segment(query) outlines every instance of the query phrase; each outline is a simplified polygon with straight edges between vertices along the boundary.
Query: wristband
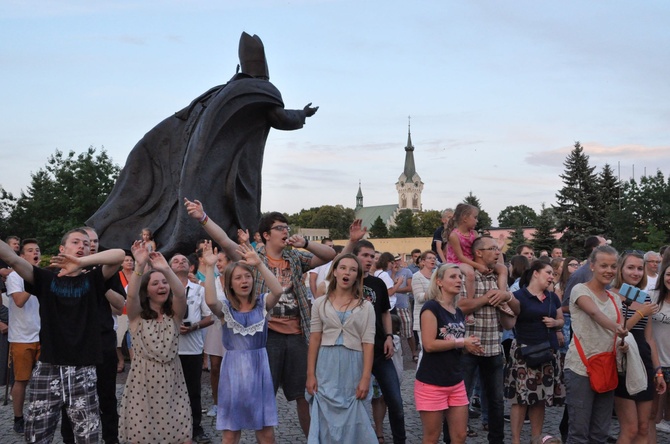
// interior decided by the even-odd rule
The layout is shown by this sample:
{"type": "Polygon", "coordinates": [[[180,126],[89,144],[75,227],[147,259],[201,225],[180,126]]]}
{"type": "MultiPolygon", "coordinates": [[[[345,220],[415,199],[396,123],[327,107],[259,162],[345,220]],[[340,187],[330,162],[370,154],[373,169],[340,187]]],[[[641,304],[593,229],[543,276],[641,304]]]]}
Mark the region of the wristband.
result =
{"type": "Polygon", "coordinates": [[[655,372],[658,373],[662,372],[662,368],[663,367],[659,366],[655,368],[655,372]]]}
{"type": "Polygon", "coordinates": [[[393,338],[393,334],[389,333],[388,332],[385,336],[385,337],[389,337],[393,338]]]}
{"type": "Polygon", "coordinates": [[[305,246],[304,244],[303,249],[307,249],[307,248],[309,244],[309,240],[305,238],[305,246]]]}
{"type": "Polygon", "coordinates": [[[460,348],[464,348],[465,344],[464,345],[465,338],[458,338],[456,339],[455,340],[455,348],[460,349],[460,348]]]}
{"type": "Polygon", "coordinates": [[[136,275],[141,277],[143,274],[144,273],[141,273],[136,270],[134,270],[134,272],[136,275]]]}
{"type": "Polygon", "coordinates": [[[205,213],[202,219],[199,221],[202,226],[205,226],[207,223],[209,219],[206,213],[205,213]]]}
{"type": "Polygon", "coordinates": [[[636,313],[639,314],[642,319],[646,318],[645,317],[641,311],[640,310],[636,310],[636,313]]]}

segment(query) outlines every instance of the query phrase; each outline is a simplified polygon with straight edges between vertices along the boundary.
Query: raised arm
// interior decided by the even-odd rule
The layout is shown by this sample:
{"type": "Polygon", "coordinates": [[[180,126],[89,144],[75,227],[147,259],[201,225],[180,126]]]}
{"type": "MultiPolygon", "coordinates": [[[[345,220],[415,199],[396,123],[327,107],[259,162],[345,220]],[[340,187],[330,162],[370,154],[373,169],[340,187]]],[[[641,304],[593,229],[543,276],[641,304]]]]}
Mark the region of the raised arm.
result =
{"type": "Polygon", "coordinates": [[[216,249],[212,250],[211,241],[206,241],[203,245],[203,258],[205,265],[205,280],[204,284],[205,292],[205,300],[209,308],[217,318],[222,318],[222,303],[218,300],[215,283],[215,279],[216,279],[214,270],[217,262],[217,253],[216,249]]]}
{"type": "Polygon", "coordinates": [[[105,280],[110,279],[114,274],[118,272],[119,268],[122,264],[125,257],[125,252],[121,249],[110,249],[102,252],[87,256],[79,257],[71,255],[67,255],[62,253],[51,258],[51,265],[58,267],[61,269],[58,275],[63,276],[77,272],[79,270],[90,266],[101,265],[103,274],[105,280]]]}
{"type": "Polygon", "coordinates": [[[140,241],[135,241],[131,247],[131,251],[135,261],[134,270],[129,280],[127,290],[126,308],[129,321],[134,324],[141,312],[141,307],[139,297],[139,291],[142,275],[145,271],[148,260],[149,253],[144,242],[140,241]]]}
{"type": "Polygon", "coordinates": [[[581,297],[584,295],[574,295],[577,296],[576,305],[594,320],[598,324],[602,327],[616,333],[618,335],[622,338],[626,336],[627,332],[623,327],[607,317],[597,306],[593,300],[588,297],[581,297]]]}
{"type": "Polygon", "coordinates": [[[223,250],[231,260],[236,261],[242,257],[237,252],[238,244],[231,239],[229,237],[222,228],[207,216],[201,202],[197,200],[191,201],[184,197],[184,204],[189,216],[198,221],[212,238],[223,250]]]}
{"type": "Polygon", "coordinates": [[[364,238],[364,237],[367,232],[367,228],[362,225],[362,219],[355,219],[350,226],[349,233],[349,241],[343,250],[342,254],[352,253],[355,245],[357,242],[364,238]]]}
{"type": "Polygon", "coordinates": [[[239,262],[256,268],[265,282],[270,292],[266,297],[266,309],[269,310],[275,306],[284,290],[281,285],[276,276],[271,272],[260,258],[255,250],[249,245],[240,245],[238,248],[237,253],[245,259],[239,260],[239,262]]]}
{"type": "Polygon", "coordinates": [[[12,248],[7,245],[4,241],[0,240],[0,258],[23,278],[27,282],[31,284],[34,282],[33,267],[30,263],[16,254],[12,248]]]}
{"type": "Polygon", "coordinates": [[[162,273],[166,278],[173,294],[173,307],[175,319],[182,320],[186,311],[186,300],[185,287],[173,271],[164,257],[160,252],[151,252],[149,255],[149,261],[152,268],[162,273]]]}
{"type": "Polygon", "coordinates": [[[312,269],[333,260],[336,254],[334,249],[324,244],[314,242],[310,242],[300,235],[293,235],[288,239],[287,243],[294,247],[302,248],[313,254],[309,265],[312,269]]]}

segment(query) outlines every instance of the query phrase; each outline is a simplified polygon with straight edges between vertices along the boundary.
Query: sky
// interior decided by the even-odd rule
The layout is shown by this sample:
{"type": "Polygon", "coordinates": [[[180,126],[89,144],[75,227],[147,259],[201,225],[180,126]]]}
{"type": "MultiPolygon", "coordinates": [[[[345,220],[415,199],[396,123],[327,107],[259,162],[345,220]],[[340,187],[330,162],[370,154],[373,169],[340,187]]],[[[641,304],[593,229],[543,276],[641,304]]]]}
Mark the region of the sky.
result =
{"type": "Polygon", "coordinates": [[[303,208],[340,204],[353,209],[360,179],[366,206],[397,203],[395,184],[403,170],[409,115],[416,169],[425,185],[422,199],[425,210],[453,207],[471,191],[494,220],[505,206],[525,204],[539,211],[542,204],[555,204],[565,160],[577,140],[598,170],[608,162],[623,180],[660,171],[670,174],[670,1],[626,2],[449,1],[205,0],[178,1],[4,0],[0,3],[0,122],[0,186],[17,195],[30,184],[31,174],[42,168],[55,150],[82,152],[89,147],[104,148],[120,167],[142,135],[209,88],[227,82],[235,72],[240,32],[256,33],[264,42],[271,82],[280,90],[287,108],[298,109],[311,102],[320,108],[300,131],[271,130],[264,156],[262,210],[294,213],[303,208]]]}

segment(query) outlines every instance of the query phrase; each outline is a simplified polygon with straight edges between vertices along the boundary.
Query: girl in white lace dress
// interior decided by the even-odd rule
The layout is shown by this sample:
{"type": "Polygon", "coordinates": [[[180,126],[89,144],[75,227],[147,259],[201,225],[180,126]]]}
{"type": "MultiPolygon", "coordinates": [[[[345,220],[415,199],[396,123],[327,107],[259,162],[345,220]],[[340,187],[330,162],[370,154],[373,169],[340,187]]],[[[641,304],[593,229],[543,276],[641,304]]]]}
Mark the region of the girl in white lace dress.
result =
{"type": "Polygon", "coordinates": [[[244,260],[232,263],[225,269],[226,299],[223,303],[216,298],[214,270],[217,258],[209,241],[203,246],[203,255],[206,265],[205,295],[209,308],[223,322],[222,339],[226,352],[221,367],[218,397],[217,430],[223,430],[223,442],[239,442],[242,428],[255,430],[258,442],[274,443],[274,427],[278,424],[276,403],[266,348],[268,312],[277,302],[283,290],[278,280],[260,259],[255,250],[248,245],[241,245],[238,250],[244,260]],[[257,271],[265,282],[271,293],[256,296],[255,283],[257,271]]]}

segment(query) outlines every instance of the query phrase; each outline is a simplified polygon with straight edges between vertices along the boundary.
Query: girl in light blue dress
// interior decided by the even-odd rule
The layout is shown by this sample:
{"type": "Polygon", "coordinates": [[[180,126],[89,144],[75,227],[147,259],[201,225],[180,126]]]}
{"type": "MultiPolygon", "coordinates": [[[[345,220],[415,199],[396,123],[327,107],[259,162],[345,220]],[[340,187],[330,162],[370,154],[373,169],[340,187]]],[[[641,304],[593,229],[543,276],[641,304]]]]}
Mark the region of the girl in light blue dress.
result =
{"type": "Polygon", "coordinates": [[[237,251],[244,259],[228,265],[224,272],[226,301],[218,301],[215,286],[214,268],[218,258],[209,241],[203,245],[203,257],[205,261],[205,295],[208,306],[222,322],[222,340],[226,352],[221,367],[219,384],[216,428],[223,431],[223,442],[239,442],[242,429],[255,430],[258,443],[274,443],[274,428],[278,423],[276,403],[266,348],[267,334],[268,310],[275,306],[283,290],[278,280],[261,260],[255,250],[250,245],[240,245],[237,251]],[[255,289],[256,270],[260,273],[271,293],[256,296],[255,289]]]}
{"type": "Polygon", "coordinates": [[[328,289],[326,295],[315,300],[312,309],[310,341],[308,355],[306,390],[311,407],[311,419],[308,443],[377,443],[377,438],[364,404],[369,397],[375,330],[375,313],[372,304],[363,298],[363,270],[356,257],[350,254],[343,254],[334,259],[328,278],[328,289]]]}

